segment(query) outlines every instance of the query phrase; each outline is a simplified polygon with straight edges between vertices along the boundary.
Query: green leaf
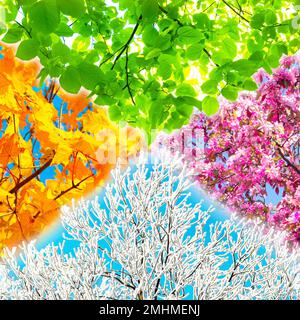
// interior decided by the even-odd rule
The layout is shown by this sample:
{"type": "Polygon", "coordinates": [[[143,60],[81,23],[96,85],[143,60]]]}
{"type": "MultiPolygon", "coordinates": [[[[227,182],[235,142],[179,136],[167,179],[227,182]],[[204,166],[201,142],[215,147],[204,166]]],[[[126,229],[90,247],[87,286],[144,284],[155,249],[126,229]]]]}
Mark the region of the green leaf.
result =
{"type": "Polygon", "coordinates": [[[37,78],[40,79],[39,82],[39,87],[43,87],[42,86],[45,80],[48,75],[48,70],[45,68],[44,68],[39,72],[39,76],[38,74],[37,78]]]}
{"type": "Polygon", "coordinates": [[[159,12],[159,8],[158,1],[156,0],[143,0],[141,8],[141,11],[143,19],[147,22],[153,22],[155,21],[157,17],[159,12]]]}
{"type": "Polygon", "coordinates": [[[157,74],[163,78],[165,80],[166,80],[171,77],[172,71],[172,67],[168,64],[164,63],[160,63],[158,68],[157,70],[157,74]]]}
{"type": "Polygon", "coordinates": [[[45,34],[48,34],[54,31],[58,26],[60,21],[59,12],[55,1],[43,0],[36,3],[30,8],[29,13],[29,19],[32,26],[37,32],[41,32],[45,34]]]}
{"type": "Polygon", "coordinates": [[[223,76],[222,69],[218,68],[213,69],[210,73],[209,76],[209,78],[212,80],[214,80],[218,82],[219,83],[223,78],[223,76]]]}
{"type": "Polygon", "coordinates": [[[166,119],[168,114],[167,115],[164,111],[164,105],[163,101],[159,100],[155,100],[157,101],[153,101],[150,107],[149,114],[149,119],[151,124],[151,128],[156,128],[166,119]]]}
{"type": "Polygon", "coordinates": [[[200,40],[204,38],[204,37],[203,33],[199,30],[191,27],[189,26],[183,26],[178,29],[178,38],[181,43],[186,44],[191,44],[199,42],[200,40]]]}
{"type": "Polygon", "coordinates": [[[254,30],[250,36],[250,37],[247,41],[247,46],[250,53],[252,53],[256,51],[262,51],[264,47],[265,43],[260,32],[256,30],[254,30]]]}
{"type": "Polygon", "coordinates": [[[166,80],[168,81],[165,81],[163,85],[164,85],[165,89],[166,88],[172,89],[172,90],[176,88],[177,84],[175,81],[171,80],[166,80]]]}
{"type": "Polygon", "coordinates": [[[204,47],[205,46],[199,43],[197,43],[190,46],[189,46],[185,53],[186,57],[191,60],[198,60],[200,58],[202,51],[204,47]]]}
{"type": "Polygon", "coordinates": [[[249,57],[249,61],[250,60],[261,62],[264,58],[265,53],[262,51],[256,51],[249,57]]]}
{"type": "Polygon", "coordinates": [[[275,13],[271,10],[267,10],[269,11],[265,14],[265,21],[267,25],[272,25],[276,23],[277,22],[277,18],[275,13]]]}
{"type": "Polygon", "coordinates": [[[196,93],[194,89],[191,85],[187,84],[182,84],[178,86],[176,90],[176,95],[179,96],[186,96],[195,97],[196,95],[196,93]]]}
{"type": "Polygon", "coordinates": [[[145,95],[138,95],[136,98],[135,103],[136,101],[136,106],[144,113],[148,113],[149,111],[149,109],[152,103],[152,99],[149,96],[145,95]]]}
{"type": "Polygon", "coordinates": [[[192,97],[188,96],[181,96],[176,99],[179,103],[183,104],[187,104],[191,106],[196,107],[200,110],[202,110],[202,102],[192,97]]]}
{"type": "Polygon", "coordinates": [[[66,37],[71,37],[74,33],[72,29],[66,24],[64,23],[60,23],[56,30],[55,29],[55,33],[59,36],[66,37]]]}
{"type": "Polygon", "coordinates": [[[86,89],[93,90],[98,83],[102,80],[103,80],[103,74],[100,69],[96,66],[92,64],[83,62],[77,67],[77,69],[80,75],[81,81],[81,83],[86,89]]]}
{"type": "Polygon", "coordinates": [[[244,59],[240,59],[232,63],[232,68],[240,73],[241,75],[250,76],[255,72],[256,72],[259,66],[256,61],[244,59]]]}
{"type": "Polygon", "coordinates": [[[233,59],[228,58],[228,57],[224,52],[220,51],[216,52],[214,52],[211,57],[214,63],[217,64],[222,65],[232,60],[233,59]]]}
{"type": "Polygon", "coordinates": [[[225,57],[231,59],[232,59],[236,56],[237,52],[237,48],[236,43],[235,41],[229,38],[222,40],[222,46],[221,51],[224,56],[225,57]]]}
{"type": "Polygon", "coordinates": [[[64,14],[77,18],[81,16],[85,13],[85,8],[84,1],[82,0],[57,0],[57,3],[59,8],[64,14]]]}
{"type": "Polygon", "coordinates": [[[177,60],[175,56],[168,54],[161,54],[158,58],[159,63],[161,64],[165,63],[166,64],[173,65],[177,63],[177,60]]]}
{"type": "Polygon", "coordinates": [[[115,105],[113,105],[109,107],[108,112],[109,116],[112,121],[117,121],[122,120],[122,113],[120,107],[115,105]]]}
{"type": "Polygon", "coordinates": [[[247,90],[252,91],[256,90],[258,86],[257,85],[252,79],[246,79],[243,84],[242,87],[243,89],[247,90]]]}
{"type": "Polygon", "coordinates": [[[276,32],[276,28],[275,28],[272,26],[268,27],[265,27],[262,32],[263,36],[263,39],[267,40],[272,39],[272,40],[276,39],[277,34],[276,32]]]}
{"type": "Polygon", "coordinates": [[[273,54],[269,54],[266,59],[266,60],[269,64],[271,68],[277,68],[279,64],[279,60],[278,56],[273,54]]]}
{"type": "Polygon", "coordinates": [[[78,36],[74,41],[72,45],[72,48],[79,52],[83,52],[87,50],[89,48],[91,39],[89,38],[91,37],[78,36]]]}
{"type": "Polygon", "coordinates": [[[38,0],[17,0],[17,1],[20,6],[23,5],[21,6],[26,5],[30,5],[36,2],[38,0]]]}
{"type": "Polygon", "coordinates": [[[101,94],[103,95],[99,95],[94,102],[96,102],[94,103],[100,106],[105,106],[113,104],[117,101],[116,100],[110,96],[105,94],[101,94]]]}
{"type": "Polygon", "coordinates": [[[33,39],[29,39],[22,42],[21,42],[18,48],[16,55],[17,57],[23,60],[30,60],[34,58],[38,55],[39,49],[39,42],[33,39]]]}
{"type": "Polygon", "coordinates": [[[76,69],[75,67],[69,66],[60,77],[60,84],[64,90],[65,90],[70,93],[77,94],[81,87],[81,79],[80,74],[76,69]]]}
{"type": "Polygon", "coordinates": [[[202,109],[205,114],[209,116],[213,115],[218,112],[219,107],[219,103],[217,99],[215,97],[211,96],[207,96],[203,99],[202,104],[202,109]]]}
{"type": "Polygon", "coordinates": [[[171,39],[170,35],[166,34],[168,35],[162,36],[161,35],[155,40],[157,41],[153,42],[153,46],[154,46],[161,49],[161,51],[163,51],[170,48],[172,44],[171,43],[171,39]]]}
{"type": "Polygon", "coordinates": [[[228,85],[226,86],[221,90],[221,94],[227,99],[231,101],[235,101],[238,97],[238,88],[231,86],[232,85],[228,85]]]}
{"type": "Polygon", "coordinates": [[[56,78],[59,77],[63,69],[63,68],[60,62],[56,62],[58,63],[53,63],[48,66],[49,76],[52,77],[56,78]]]}
{"type": "Polygon", "coordinates": [[[269,54],[273,55],[278,62],[283,54],[287,54],[288,53],[288,49],[287,49],[286,45],[282,44],[275,44],[270,46],[269,54]]]}
{"type": "Polygon", "coordinates": [[[61,42],[56,42],[52,47],[52,52],[53,56],[62,57],[68,57],[70,53],[70,51],[69,47],[61,42]]]}
{"type": "Polygon", "coordinates": [[[265,16],[264,13],[261,12],[259,13],[254,14],[251,20],[250,24],[252,28],[257,29],[261,28],[263,25],[265,20],[265,16]]]}
{"type": "Polygon", "coordinates": [[[201,88],[203,92],[203,93],[208,94],[216,94],[218,91],[218,82],[214,80],[209,80],[205,82],[204,82],[202,86],[201,87],[201,88]]]}
{"type": "Polygon", "coordinates": [[[193,19],[196,23],[198,28],[203,29],[209,29],[211,25],[210,19],[206,13],[198,13],[200,14],[195,14],[193,17],[193,19]]]}
{"type": "Polygon", "coordinates": [[[39,41],[40,45],[40,47],[50,47],[52,44],[52,38],[47,35],[41,34],[37,34],[35,38],[39,41]]]}
{"type": "Polygon", "coordinates": [[[149,53],[148,51],[147,55],[146,53],[145,60],[147,60],[151,59],[160,55],[161,51],[161,49],[157,48],[152,49],[149,53]]]}
{"type": "Polygon", "coordinates": [[[193,111],[193,106],[191,105],[179,103],[176,103],[176,111],[182,116],[186,118],[189,118],[191,115],[193,111]]]}
{"type": "Polygon", "coordinates": [[[165,127],[166,129],[171,131],[178,128],[182,127],[182,126],[186,120],[186,117],[182,117],[177,111],[172,111],[174,112],[171,112],[169,120],[166,122],[165,127]]]}
{"type": "Polygon", "coordinates": [[[24,30],[20,27],[14,27],[10,29],[9,29],[5,35],[2,39],[3,42],[8,43],[15,43],[21,40],[24,30]]]}
{"type": "Polygon", "coordinates": [[[148,46],[155,46],[156,41],[159,39],[159,33],[152,25],[148,25],[144,28],[143,32],[142,39],[144,43],[148,46]]]}

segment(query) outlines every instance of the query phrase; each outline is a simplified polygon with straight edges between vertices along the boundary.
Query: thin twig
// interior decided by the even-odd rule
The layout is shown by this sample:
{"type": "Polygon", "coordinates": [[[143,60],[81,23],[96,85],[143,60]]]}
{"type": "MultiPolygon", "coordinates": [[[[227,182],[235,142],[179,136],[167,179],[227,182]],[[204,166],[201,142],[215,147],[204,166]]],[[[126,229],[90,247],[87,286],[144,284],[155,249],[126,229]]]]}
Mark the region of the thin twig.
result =
{"type": "Polygon", "coordinates": [[[126,85],[127,86],[123,87],[128,89],[129,96],[130,95],[132,103],[135,105],[135,101],[133,97],[133,96],[129,83],[129,75],[128,64],[129,60],[128,53],[128,46],[126,49],[126,57],[125,64],[126,80],[126,85]]]}
{"type": "Polygon", "coordinates": [[[31,175],[16,185],[15,186],[15,187],[8,192],[12,194],[15,193],[20,189],[26,184],[32,180],[40,174],[47,168],[49,167],[53,159],[54,158],[51,158],[41,167],[37,170],[31,175]]]}
{"type": "Polygon", "coordinates": [[[248,23],[251,22],[247,19],[237,11],[237,9],[230,4],[225,0],[222,0],[223,3],[228,7],[236,14],[242,19],[248,23]]]}
{"type": "Polygon", "coordinates": [[[111,69],[115,69],[114,68],[116,64],[116,63],[125,51],[133,39],[135,34],[137,31],[140,24],[141,18],[142,20],[142,16],[141,14],[130,36],[127,41],[121,48],[122,48],[121,50],[115,59],[111,68],[111,69]]]}

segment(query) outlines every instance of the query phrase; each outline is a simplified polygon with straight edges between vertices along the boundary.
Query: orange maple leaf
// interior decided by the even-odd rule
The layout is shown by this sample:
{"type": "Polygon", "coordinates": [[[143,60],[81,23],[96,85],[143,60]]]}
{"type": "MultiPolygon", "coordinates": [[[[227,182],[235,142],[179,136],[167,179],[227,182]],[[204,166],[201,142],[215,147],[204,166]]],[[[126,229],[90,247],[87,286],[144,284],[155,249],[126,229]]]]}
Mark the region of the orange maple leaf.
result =
{"type": "Polygon", "coordinates": [[[61,205],[67,203],[72,199],[81,197],[104,183],[115,163],[100,163],[97,159],[97,151],[104,146],[103,140],[99,139],[99,132],[103,133],[107,129],[110,133],[105,142],[110,148],[114,148],[117,157],[121,156],[126,159],[138,152],[140,147],[140,133],[135,129],[124,128],[129,135],[129,142],[124,140],[124,132],[120,135],[119,128],[109,120],[106,110],[99,107],[94,107],[88,97],[88,93],[82,92],[77,95],[69,95],[58,88],[54,81],[47,82],[45,92],[33,90],[40,67],[37,62],[25,63],[15,58],[14,49],[5,47],[3,52],[4,58],[0,60],[0,202],[0,251],[5,247],[15,245],[22,241],[27,240],[37,235],[56,220],[61,205]],[[54,103],[58,95],[65,105],[64,111],[54,103]]]}

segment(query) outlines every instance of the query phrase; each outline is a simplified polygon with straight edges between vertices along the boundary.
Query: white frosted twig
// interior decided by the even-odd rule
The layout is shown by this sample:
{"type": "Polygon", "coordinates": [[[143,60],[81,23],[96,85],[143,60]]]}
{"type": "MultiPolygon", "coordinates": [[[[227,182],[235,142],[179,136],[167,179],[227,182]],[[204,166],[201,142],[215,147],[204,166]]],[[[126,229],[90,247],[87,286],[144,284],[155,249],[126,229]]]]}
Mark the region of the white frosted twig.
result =
{"type": "Polygon", "coordinates": [[[166,156],[163,161],[154,164],[151,170],[141,161],[137,163],[136,168],[122,171],[119,165],[113,173],[113,181],[106,188],[104,207],[100,206],[99,200],[74,202],[72,207],[63,207],[62,222],[67,234],[66,241],[75,241],[76,247],[71,254],[64,254],[64,243],[57,246],[50,244],[41,250],[37,249],[34,242],[21,246],[22,267],[18,262],[15,250],[7,251],[1,262],[0,273],[0,299],[182,299],[186,297],[192,299],[299,299],[298,265],[299,254],[295,251],[290,252],[282,240],[283,236],[272,230],[265,232],[262,226],[255,221],[241,221],[234,217],[223,222],[215,222],[208,227],[208,219],[213,210],[201,210],[201,202],[191,205],[189,192],[191,184],[189,178],[192,174],[176,157],[168,160],[166,156]]]}

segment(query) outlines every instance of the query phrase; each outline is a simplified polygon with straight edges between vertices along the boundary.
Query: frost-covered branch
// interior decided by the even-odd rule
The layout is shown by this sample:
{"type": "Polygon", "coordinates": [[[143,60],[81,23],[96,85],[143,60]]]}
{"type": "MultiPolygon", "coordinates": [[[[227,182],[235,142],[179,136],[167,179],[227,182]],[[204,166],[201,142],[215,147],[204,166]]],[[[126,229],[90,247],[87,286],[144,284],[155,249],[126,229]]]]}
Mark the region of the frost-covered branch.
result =
{"type": "Polygon", "coordinates": [[[67,241],[72,241],[76,249],[66,255],[63,242],[58,246],[49,243],[43,250],[38,250],[33,242],[22,246],[21,254],[22,264],[18,261],[16,251],[7,251],[0,270],[0,299],[7,299],[203,299],[295,299],[299,297],[298,284],[298,255],[295,251],[290,252],[282,241],[282,235],[276,234],[271,230],[265,232],[257,222],[241,221],[233,217],[225,221],[209,224],[208,220],[214,209],[203,210],[201,202],[193,205],[190,200],[190,177],[192,173],[182,163],[180,159],[172,158],[172,161],[162,161],[149,168],[141,162],[137,164],[135,169],[121,170],[120,165],[113,173],[113,181],[106,188],[104,201],[105,205],[101,206],[99,200],[74,202],[72,208],[63,207],[62,222],[67,234],[67,241]]]}

